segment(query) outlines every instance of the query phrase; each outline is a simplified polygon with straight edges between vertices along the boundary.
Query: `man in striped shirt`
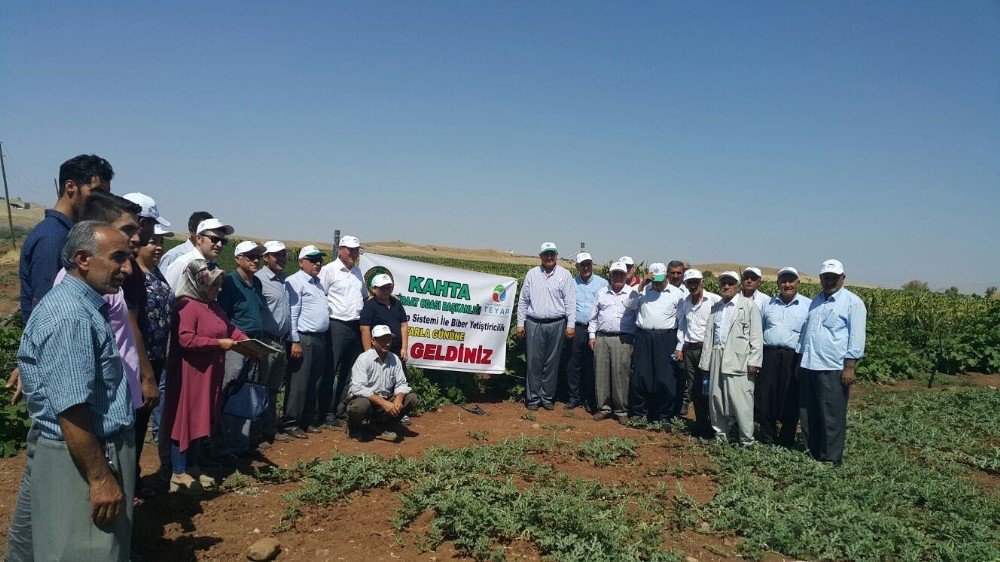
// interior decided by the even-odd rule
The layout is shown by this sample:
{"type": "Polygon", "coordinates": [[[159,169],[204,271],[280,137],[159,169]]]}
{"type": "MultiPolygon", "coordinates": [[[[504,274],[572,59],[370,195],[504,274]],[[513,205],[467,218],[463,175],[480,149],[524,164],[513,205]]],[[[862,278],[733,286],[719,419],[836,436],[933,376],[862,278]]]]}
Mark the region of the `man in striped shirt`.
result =
{"type": "Polygon", "coordinates": [[[23,334],[18,356],[29,413],[40,429],[30,482],[33,536],[41,538],[33,542],[33,557],[37,560],[129,560],[135,476],[135,449],[133,406],[114,333],[107,319],[108,304],[101,296],[116,293],[131,270],[129,245],[125,234],[105,223],[85,220],[71,228],[61,255],[67,273],[64,281],[52,289],[33,312],[23,334]]]}
{"type": "Polygon", "coordinates": [[[526,407],[530,410],[536,410],[541,406],[548,410],[554,409],[560,355],[564,339],[573,339],[575,335],[576,297],[573,276],[564,268],[558,265],[558,248],[553,242],[546,242],[541,245],[539,256],[542,263],[527,272],[518,301],[516,337],[526,338],[527,366],[526,389],[526,407]]]}

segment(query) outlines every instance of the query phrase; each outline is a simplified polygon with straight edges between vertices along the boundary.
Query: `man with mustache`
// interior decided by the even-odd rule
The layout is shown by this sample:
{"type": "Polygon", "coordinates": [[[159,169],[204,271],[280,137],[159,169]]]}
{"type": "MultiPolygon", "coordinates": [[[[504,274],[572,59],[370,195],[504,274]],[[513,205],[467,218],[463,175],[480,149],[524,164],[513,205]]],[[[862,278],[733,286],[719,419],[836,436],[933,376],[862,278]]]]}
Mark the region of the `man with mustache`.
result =
{"type": "Polygon", "coordinates": [[[36,560],[129,560],[135,471],[134,403],[124,377],[116,336],[108,321],[108,304],[102,296],[117,294],[130,271],[128,239],[121,230],[97,221],[83,221],[71,228],[61,255],[66,275],[42,300],[33,312],[23,334],[17,357],[32,420],[40,427],[30,480],[32,533],[34,537],[32,557],[36,560]]]}
{"type": "Polygon", "coordinates": [[[704,339],[707,322],[713,306],[722,299],[717,294],[705,292],[702,273],[696,269],[688,269],[683,276],[684,283],[690,293],[682,302],[678,310],[678,341],[675,354],[679,362],[683,364],[686,393],[683,397],[685,404],[681,415],[686,415],[686,406],[689,401],[694,403],[696,421],[694,431],[695,436],[705,438],[714,436],[709,417],[708,395],[704,391],[704,379],[709,375],[698,367],[704,346],[704,339]]]}
{"type": "Polygon", "coordinates": [[[750,266],[743,271],[743,276],[742,295],[746,298],[752,300],[757,307],[759,311],[762,311],[764,305],[768,303],[771,297],[759,290],[762,280],[762,273],[759,268],[750,266]]]}
{"type": "Polygon", "coordinates": [[[290,309],[290,324],[289,381],[285,403],[283,431],[292,438],[306,439],[308,433],[321,433],[314,420],[319,383],[326,370],[328,335],[330,320],[326,293],[318,276],[321,270],[324,254],[312,244],[301,248],[298,256],[299,271],[288,277],[285,283],[290,309]]]}
{"type": "Polygon", "coordinates": [[[800,336],[808,313],[811,299],[797,293],[800,278],[794,267],[785,267],[778,271],[779,295],[770,299],[762,311],[762,319],[764,340],[763,363],[755,388],[755,402],[758,418],[761,442],[768,445],[777,443],[786,447],[793,446],[798,422],[798,384],[797,371],[801,357],[797,352],[800,336]],[[776,435],[776,424],[781,420],[781,436],[776,435]]]}
{"type": "Polygon", "coordinates": [[[855,365],[864,355],[867,312],[865,304],[857,295],[843,287],[846,277],[843,266],[837,259],[823,261],[820,273],[822,292],[812,299],[797,351],[802,354],[799,373],[800,377],[799,412],[804,436],[810,453],[815,459],[839,466],[842,461],[846,430],[846,415],[850,387],[855,383],[855,365]]]}
{"type": "Polygon", "coordinates": [[[706,325],[705,342],[712,345],[710,353],[702,353],[699,368],[709,372],[709,389],[710,393],[709,412],[717,441],[726,441],[734,424],[738,426],[740,446],[748,447],[754,444],[753,410],[754,406],[754,388],[756,376],[762,362],[762,350],[763,338],[759,310],[752,300],[739,294],[739,275],[733,271],[726,271],[719,276],[719,292],[721,300],[713,306],[706,325]]]}
{"type": "Polygon", "coordinates": [[[592,416],[596,422],[613,416],[623,425],[628,423],[628,407],[629,385],[636,316],[640,295],[626,283],[627,267],[623,262],[614,262],[610,268],[611,285],[598,292],[588,327],[589,345],[594,354],[596,413],[592,416]]]}

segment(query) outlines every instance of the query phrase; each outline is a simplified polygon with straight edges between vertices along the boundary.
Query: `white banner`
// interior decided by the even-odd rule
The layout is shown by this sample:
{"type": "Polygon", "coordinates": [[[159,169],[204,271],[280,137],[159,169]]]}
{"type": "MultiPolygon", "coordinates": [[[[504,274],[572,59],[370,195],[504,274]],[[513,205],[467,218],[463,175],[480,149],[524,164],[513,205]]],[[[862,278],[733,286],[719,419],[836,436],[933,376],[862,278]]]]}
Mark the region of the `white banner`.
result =
{"type": "Polygon", "coordinates": [[[506,343],[518,284],[514,278],[488,274],[376,254],[361,254],[359,266],[369,289],[372,278],[377,274],[388,273],[394,280],[394,295],[401,300],[408,316],[408,364],[420,367],[478,373],[503,373],[505,369],[506,343]]]}

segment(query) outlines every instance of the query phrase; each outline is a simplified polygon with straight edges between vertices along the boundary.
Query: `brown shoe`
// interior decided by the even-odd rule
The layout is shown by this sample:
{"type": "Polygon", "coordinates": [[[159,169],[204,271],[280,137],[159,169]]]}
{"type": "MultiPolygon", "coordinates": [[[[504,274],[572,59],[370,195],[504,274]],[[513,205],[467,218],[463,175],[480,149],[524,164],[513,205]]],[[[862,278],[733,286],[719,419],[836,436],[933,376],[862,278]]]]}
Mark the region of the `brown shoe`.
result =
{"type": "Polygon", "coordinates": [[[322,430],[316,427],[314,427],[310,426],[303,431],[308,434],[318,434],[322,433],[322,430]]]}
{"type": "Polygon", "coordinates": [[[287,434],[279,432],[273,438],[273,443],[287,443],[291,441],[291,440],[287,434]]]}
{"type": "Polygon", "coordinates": [[[593,414],[593,421],[601,421],[610,417],[611,413],[603,410],[600,410],[593,414]]]}
{"type": "Polygon", "coordinates": [[[308,437],[306,433],[300,427],[295,427],[290,429],[285,430],[285,434],[292,438],[299,439],[307,439],[308,437]]]}
{"type": "Polygon", "coordinates": [[[620,414],[616,416],[618,423],[619,423],[624,426],[628,425],[629,419],[628,415],[626,414],[620,414]]]}

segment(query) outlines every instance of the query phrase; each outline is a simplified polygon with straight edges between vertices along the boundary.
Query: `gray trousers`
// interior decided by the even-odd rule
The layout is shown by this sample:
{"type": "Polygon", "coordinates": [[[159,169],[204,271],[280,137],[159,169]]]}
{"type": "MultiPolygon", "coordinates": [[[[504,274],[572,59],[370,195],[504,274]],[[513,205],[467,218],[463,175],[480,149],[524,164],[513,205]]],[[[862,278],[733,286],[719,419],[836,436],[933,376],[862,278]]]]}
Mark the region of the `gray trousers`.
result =
{"type": "MultiPolygon", "coordinates": [[[[250,448],[250,433],[251,421],[243,418],[226,415],[220,412],[218,425],[212,429],[213,453],[218,454],[238,454],[250,448]]],[[[220,398],[220,407],[224,407],[226,401],[233,389],[233,384],[237,381],[248,358],[234,351],[227,351],[225,359],[225,369],[220,398]]]]}
{"type": "Polygon", "coordinates": [[[526,382],[526,406],[551,405],[555,400],[558,379],[559,361],[566,330],[566,319],[545,323],[537,322],[528,317],[525,323],[527,371],[526,382]]]}
{"type": "Polygon", "coordinates": [[[843,453],[846,436],[846,423],[849,389],[841,384],[842,370],[818,371],[801,368],[799,372],[799,414],[804,437],[810,453],[817,460],[838,465],[842,462],[843,453]]]}
{"type": "Polygon", "coordinates": [[[300,343],[303,348],[303,356],[296,360],[289,358],[290,377],[284,405],[284,426],[290,428],[294,426],[304,429],[313,424],[317,399],[316,390],[323,375],[326,370],[328,337],[326,332],[320,333],[300,333],[300,343]]]}
{"type": "Polygon", "coordinates": [[[29,562],[33,560],[31,494],[31,485],[32,467],[40,432],[36,423],[32,422],[27,435],[26,457],[23,475],[20,483],[18,496],[14,510],[12,514],[8,534],[7,551],[5,557],[6,562],[29,562]]]}
{"type": "Polygon", "coordinates": [[[117,479],[124,496],[124,513],[107,526],[99,527],[93,523],[88,483],[73,462],[65,442],[41,438],[37,441],[31,485],[32,534],[42,539],[34,543],[34,560],[41,562],[60,560],[111,560],[128,561],[130,557],[135,475],[135,438],[133,429],[127,429],[105,442],[109,460],[118,469],[117,479]]]}
{"type": "Polygon", "coordinates": [[[615,336],[606,336],[598,334],[596,337],[594,354],[595,390],[596,406],[599,410],[616,414],[627,414],[628,404],[629,382],[634,336],[630,334],[623,334],[615,336]]]}
{"type": "Polygon", "coordinates": [[[264,440],[273,441],[278,429],[277,422],[277,399],[287,371],[287,356],[288,346],[286,342],[268,338],[262,338],[269,344],[281,348],[281,352],[270,355],[261,362],[261,377],[260,382],[268,388],[269,398],[267,411],[261,420],[253,421],[250,426],[250,437],[251,443],[257,443],[264,440]]]}
{"type": "Polygon", "coordinates": [[[711,423],[717,440],[727,441],[729,432],[734,424],[739,427],[739,443],[745,447],[754,444],[754,423],[753,425],[755,375],[721,373],[723,346],[714,346],[711,351],[709,375],[710,379],[710,397],[709,406],[711,423]]]}

